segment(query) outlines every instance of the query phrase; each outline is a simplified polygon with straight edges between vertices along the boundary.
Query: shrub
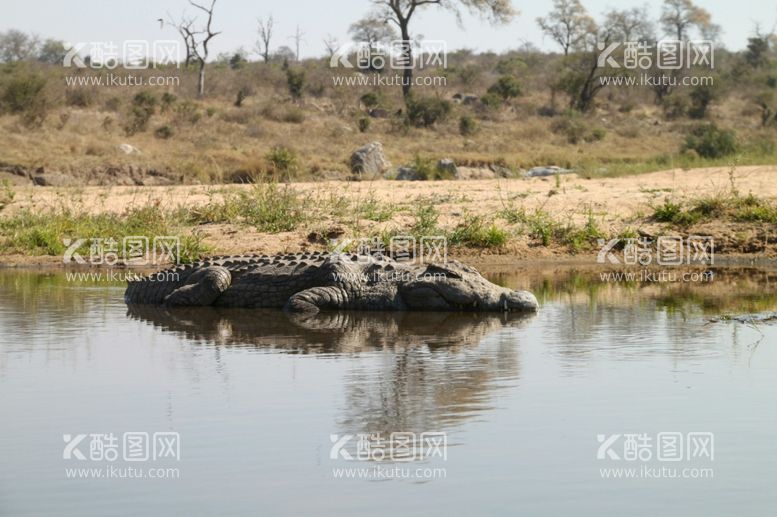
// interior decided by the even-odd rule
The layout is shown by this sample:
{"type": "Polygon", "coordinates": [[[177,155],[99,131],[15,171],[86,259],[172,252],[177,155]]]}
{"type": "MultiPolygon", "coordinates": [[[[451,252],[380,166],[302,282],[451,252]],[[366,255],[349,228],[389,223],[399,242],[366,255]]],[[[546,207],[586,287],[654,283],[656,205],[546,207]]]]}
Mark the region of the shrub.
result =
{"type": "Polygon", "coordinates": [[[488,92],[482,96],[481,96],[480,100],[482,104],[488,108],[497,109],[502,105],[503,101],[500,96],[493,92],[488,92]]]}
{"type": "Polygon", "coordinates": [[[358,121],[358,125],[359,131],[363,133],[369,130],[371,123],[370,119],[367,117],[361,117],[358,121]]]}
{"type": "Polygon", "coordinates": [[[503,75],[488,89],[487,93],[498,95],[502,99],[506,101],[512,98],[519,97],[522,93],[521,87],[516,78],[510,75],[503,75]]]}
{"type": "Polygon", "coordinates": [[[686,136],[683,150],[693,150],[700,156],[706,158],[718,158],[732,154],[737,151],[736,137],[734,132],[730,130],[719,129],[715,124],[708,124],[694,128],[690,134],[686,136]]]}
{"type": "Polygon", "coordinates": [[[164,92],[161,97],[161,110],[164,112],[169,110],[176,101],[177,97],[173,94],[168,92],[164,92]]]}
{"type": "Polygon", "coordinates": [[[604,139],[606,135],[606,130],[600,127],[596,127],[585,137],[586,141],[600,141],[604,139]]]}
{"type": "Polygon", "coordinates": [[[563,134],[571,144],[577,144],[578,142],[586,137],[586,126],[577,114],[573,112],[558,119],[552,123],[551,128],[555,133],[563,134]]]}
{"type": "Polygon", "coordinates": [[[292,149],[282,146],[274,146],[267,154],[265,158],[272,168],[275,175],[284,175],[288,177],[297,170],[297,165],[298,161],[296,153],[292,149]]]}
{"type": "Polygon", "coordinates": [[[129,117],[125,124],[124,128],[127,135],[131,135],[145,130],[151,117],[154,113],[157,100],[153,95],[148,92],[143,91],[138,93],[133,97],[132,106],[129,112],[129,117]]]}
{"type": "Polygon", "coordinates": [[[157,138],[166,139],[172,137],[174,133],[172,128],[168,125],[164,125],[157,128],[154,133],[157,138]]]}
{"type": "Polygon", "coordinates": [[[65,101],[68,106],[83,107],[87,107],[92,104],[92,96],[90,91],[83,89],[77,88],[75,89],[67,89],[65,93],[65,101]]]}
{"type": "Polygon", "coordinates": [[[691,106],[688,110],[688,114],[691,118],[700,119],[705,118],[709,104],[717,97],[716,92],[711,85],[701,85],[694,88],[690,93],[691,106]]]}
{"type": "Polygon", "coordinates": [[[293,99],[300,99],[303,95],[306,75],[304,70],[300,70],[296,71],[290,68],[286,70],[287,86],[290,93],[293,99]]]}
{"type": "Polygon", "coordinates": [[[200,121],[202,115],[198,108],[197,104],[191,101],[184,101],[177,105],[175,109],[175,120],[177,124],[187,123],[193,125],[200,121]]]}
{"type": "Polygon", "coordinates": [[[41,126],[47,115],[48,105],[44,90],[47,80],[35,74],[13,78],[6,83],[0,98],[0,109],[20,114],[24,125],[31,127],[41,126]]]}
{"type": "Polygon", "coordinates": [[[13,113],[19,113],[37,109],[38,105],[45,104],[44,93],[44,89],[46,85],[46,79],[37,75],[29,75],[11,78],[5,85],[2,95],[2,104],[4,109],[13,113]]]}
{"type": "Polygon", "coordinates": [[[364,94],[360,97],[360,101],[368,110],[374,108],[378,106],[380,101],[378,94],[373,92],[369,92],[364,94]]]}
{"type": "Polygon", "coordinates": [[[419,99],[409,99],[407,105],[408,120],[415,126],[428,128],[433,126],[438,122],[445,120],[451,111],[451,103],[445,100],[435,97],[426,97],[419,99]]]}
{"type": "Polygon", "coordinates": [[[461,115],[459,122],[459,133],[463,136],[469,136],[477,133],[478,129],[478,124],[476,120],[471,116],[467,115],[461,115]]]}
{"type": "Polygon", "coordinates": [[[134,106],[142,107],[147,108],[153,112],[157,103],[157,98],[151,93],[147,91],[141,91],[134,96],[132,101],[134,106]]]}
{"type": "Polygon", "coordinates": [[[246,88],[240,88],[237,93],[236,99],[234,103],[234,106],[239,107],[241,107],[243,102],[248,95],[248,89],[246,88]]]}

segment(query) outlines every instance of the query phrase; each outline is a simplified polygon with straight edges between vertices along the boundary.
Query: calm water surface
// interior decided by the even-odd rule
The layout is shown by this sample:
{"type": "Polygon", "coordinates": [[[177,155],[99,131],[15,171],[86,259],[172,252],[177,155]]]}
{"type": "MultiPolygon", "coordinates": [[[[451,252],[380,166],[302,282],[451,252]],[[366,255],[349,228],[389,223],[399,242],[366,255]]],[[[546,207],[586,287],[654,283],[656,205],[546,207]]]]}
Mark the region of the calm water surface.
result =
{"type": "Polygon", "coordinates": [[[603,284],[590,272],[561,271],[491,275],[502,285],[534,289],[544,306],[537,316],[414,314],[334,314],[309,320],[290,320],[281,312],[129,309],[122,303],[122,286],[66,282],[63,274],[0,271],[0,515],[464,515],[776,515],[777,507],[777,325],[707,321],[713,315],[777,309],[777,275],[765,271],[721,270],[709,285],[645,285],[603,284]],[[332,436],[369,434],[377,440],[396,432],[444,432],[446,460],[434,455],[407,462],[345,460],[341,455],[361,452],[356,437],[331,460],[332,436]],[[178,432],[180,457],[128,462],[122,456],[125,432],[178,432]],[[677,462],[657,461],[660,432],[678,432],[687,448],[689,432],[711,433],[712,443],[677,462]],[[91,459],[90,434],[115,434],[120,457],[114,461],[91,459]],[[628,460],[624,435],[597,460],[601,439],[632,433],[648,437],[639,450],[652,456],[628,460]],[[75,477],[74,468],[106,469],[117,466],[115,478],[75,477]],[[88,435],[76,448],[86,459],[65,458],[66,436],[88,435]],[[130,467],[154,471],[166,479],[120,477],[130,467]],[[640,478],[606,478],[609,469],[634,467],[640,478]],[[661,467],[690,470],[685,478],[654,476],[661,467]],[[369,479],[341,478],[345,469],[363,468],[369,479]],[[396,466],[395,476],[375,474],[396,466]]]}

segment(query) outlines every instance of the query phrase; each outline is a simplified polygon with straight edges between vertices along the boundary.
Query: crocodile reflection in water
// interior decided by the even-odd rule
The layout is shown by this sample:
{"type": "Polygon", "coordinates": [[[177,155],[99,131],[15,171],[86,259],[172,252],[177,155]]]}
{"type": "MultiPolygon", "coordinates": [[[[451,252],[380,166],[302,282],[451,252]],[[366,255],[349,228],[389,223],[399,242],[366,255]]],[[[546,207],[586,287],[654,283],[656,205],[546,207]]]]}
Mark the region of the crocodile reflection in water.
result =
{"type": "Polygon", "coordinates": [[[294,353],[347,354],[357,352],[385,351],[371,360],[355,362],[344,379],[345,401],[336,425],[344,432],[390,433],[400,431],[420,432],[445,429],[484,410],[492,409],[494,395],[503,381],[516,379],[520,373],[520,344],[515,332],[534,317],[528,315],[481,313],[373,313],[345,312],[322,314],[304,318],[286,314],[280,311],[203,308],[167,308],[156,306],[129,306],[129,317],[150,323],[166,332],[172,332],[190,340],[222,346],[252,346],[294,353]]]}

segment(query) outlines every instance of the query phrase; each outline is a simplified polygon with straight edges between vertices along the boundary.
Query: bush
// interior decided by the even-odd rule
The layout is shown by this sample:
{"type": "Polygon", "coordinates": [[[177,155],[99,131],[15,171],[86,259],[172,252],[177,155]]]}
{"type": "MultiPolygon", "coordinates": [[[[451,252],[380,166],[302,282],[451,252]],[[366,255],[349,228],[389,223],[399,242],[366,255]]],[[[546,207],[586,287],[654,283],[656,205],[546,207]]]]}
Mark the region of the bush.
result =
{"type": "Polygon", "coordinates": [[[504,101],[520,96],[522,92],[520,85],[515,77],[508,75],[502,75],[487,91],[487,93],[498,95],[504,101]]]}
{"type": "Polygon", "coordinates": [[[503,101],[501,97],[495,93],[489,91],[480,98],[481,103],[488,108],[497,109],[502,105],[503,101]]]}
{"type": "Polygon", "coordinates": [[[236,99],[234,103],[234,106],[238,107],[242,107],[243,102],[249,94],[249,90],[245,87],[241,87],[238,91],[236,97],[236,99]]]}
{"type": "Polygon", "coordinates": [[[423,127],[428,128],[433,126],[438,122],[445,121],[451,110],[451,105],[449,101],[435,97],[427,97],[419,99],[409,99],[407,105],[408,120],[417,127],[423,127]]]}
{"type": "Polygon", "coordinates": [[[202,115],[198,108],[197,104],[191,101],[184,101],[177,105],[175,109],[175,120],[177,124],[187,123],[193,125],[195,125],[201,119],[202,115]]]}
{"type": "Polygon", "coordinates": [[[11,78],[5,85],[2,95],[2,103],[3,109],[15,113],[21,113],[27,111],[38,109],[41,104],[45,104],[44,93],[44,89],[46,85],[46,79],[37,75],[29,75],[11,78]]]}
{"type": "Polygon", "coordinates": [[[32,127],[37,127],[41,125],[47,116],[48,105],[44,90],[47,80],[35,74],[12,78],[6,83],[0,98],[0,111],[8,111],[12,113],[19,113],[25,126],[32,127]]]}
{"type": "Polygon", "coordinates": [[[700,119],[704,118],[706,116],[709,105],[717,96],[716,92],[710,85],[701,85],[694,88],[690,93],[691,106],[688,110],[688,114],[691,118],[700,119]]]}
{"type": "Polygon", "coordinates": [[[164,125],[157,128],[154,133],[157,138],[166,139],[172,137],[174,133],[172,128],[168,125],[164,125]]]}
{"type": "Polygon", "coordinates": [[[157,100],[151,93],[143,91],[138,93],[133,97],[132,106],[129,113],[129,118],[125,124],[124,128],[127,135],[132,135],[138,132],[144,132],[151,117],[154,113],[157,100]]]}
{"type": "Polygon", "coordinates": [[[683,150],[693,150],[700,156],[706,158],[720,158],[737,152],[736,136],[732,130],[719,129],[716,125],[712,124],[695,127],[690,134],[686,136],[683,150]]]}
{"type": "Polygon", "coordinates": [[[596,127],[585,137],[586,141],[600,141],[604,139],[606,135],[606,130],[600,127],[596,127]]]}
{"type": "Polygon", "coordinates": [[[92,96],[90,91],[83,89],[77,88],[75,89],[67,89],[65,93],[65,101],[68,106],[83,107],[89,107],[92,103],[92,96]]]}
{"type": "Polygon", "coordinates": [[[297,170],[297,155],[293,150],[283,146],[276,146],[271,149],[265,157],[267,161],[272,167],[274,175],[284,175],[288,177],[297,170]]]}
{"type": "Polygon", "coordinates": [[[157,98],[151,93],[147,91],[142,91],[133,96],[133,105],[139,107],[146,108],[153,112],[157,103],[157,98]]]}
{"type": "Polygon", "coordinates": [[[177,97],[173,94],[168,92],[164,92],[161,97],[161,108],[163,112],[169,110],[176,101],[177,97]]]}
{"type": "Polygon", "coordinates": [[[475,134],[479,129],[477,121],[472,117],[468,115],[461,115],[459,122],[459,133],[463,136],[469,136],[475,134]]]}
{"type": "Polygon", "coordinates": [[[361,117],[358,121],[358,125],[359,131],[363,133],[369,130],[371,123],[370,119],[367,117],[361,117]]]}
{"type": "Polygon", "coordinates": [[[304,70],[300,70],[296,71],[290,68],[286,70],[286,72],[288,89],[293,99],[300,99],[303,95],[306,75],[304,70]]]}
{"type": "Polygon", "coordinates": [[[368,110],[376,107],[379,105],[380,99],[377,93],[369,92],[364,94],[360,97],[360,101],[368,110]]]}
{"type": "Polygon", "coordinates": [[[551,126],[553,132],[565,135],[568,142],[575,145],[586,137],[586,127],[584,123],[578,115],[570,115],[568,116],[564,116],[553,122],[551,126]]]}

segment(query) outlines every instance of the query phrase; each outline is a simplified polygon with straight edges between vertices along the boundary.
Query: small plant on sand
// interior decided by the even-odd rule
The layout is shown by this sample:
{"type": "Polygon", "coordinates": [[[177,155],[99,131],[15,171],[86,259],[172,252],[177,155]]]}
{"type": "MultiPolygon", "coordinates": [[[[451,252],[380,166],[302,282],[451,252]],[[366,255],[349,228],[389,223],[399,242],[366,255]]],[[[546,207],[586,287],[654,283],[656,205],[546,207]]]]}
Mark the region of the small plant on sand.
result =
{"type": "Polygon", "coordinates": [[[430,200],[417,203],[414,213],[415,221],[410,230],[412,235],[418,237],[439,235],[442,233],[438,225],[439,213],[434,203],[430,200]]]}
{"type": "Polygon", "coordinates": [[[372,194],[367,200],[359,205],[359,215],[365,219],[378,222],[384,222],[390,220],[396,211],[396,207],[390,204],[387,204],[378,200],[372,194]]]}
{"type": "Polygon", "coordinates": [[[449,237],[450,244],[459,244],[482,248],[497,248],[502,246],[508,241],[508,233],[492,222],[489,225],[484,218],[480,216],[468,216],[452,231],[449,237]]]}
{"type": "Polygon", "coordinates": [[[15,192],[9,180],[4,179],[0,185],[0,211],[13,202],[15,197],[15,192]]]}

